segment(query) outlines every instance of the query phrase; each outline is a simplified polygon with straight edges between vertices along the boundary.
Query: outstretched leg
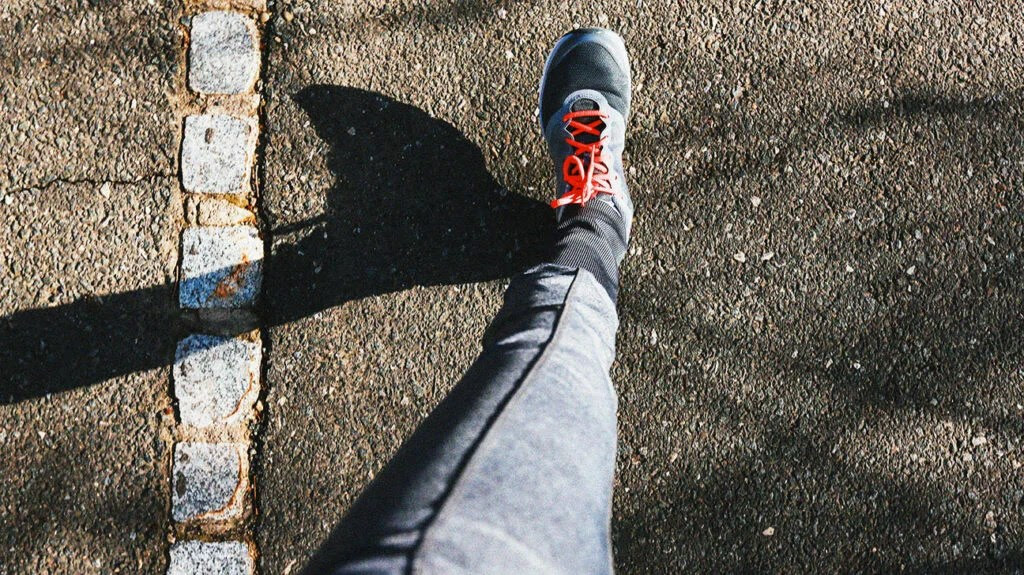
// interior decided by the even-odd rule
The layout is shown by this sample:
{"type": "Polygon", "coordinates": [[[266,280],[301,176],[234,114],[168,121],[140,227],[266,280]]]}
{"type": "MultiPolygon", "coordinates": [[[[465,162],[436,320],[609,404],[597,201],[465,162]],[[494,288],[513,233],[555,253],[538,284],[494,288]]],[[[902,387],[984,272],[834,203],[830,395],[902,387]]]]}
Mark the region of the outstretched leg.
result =
{"type": "Polygon", "coordinates": [[[482,355],[361,495],[308,568],[307,573],[483,573],[611,573],[612,565],[609,533],[616,441],[616,396],[608,374],[614,355],[619,264],[625,253],[633,210],[622,173],[621,155],[629,98],[629,71],[621,38],[606,30],[578,30],[561,38],[548,60],[541,92],[541,122],[559,172],[558,229],[552,261],[514,278],[505,295],[505,304],[485,334],[482,355]]]}

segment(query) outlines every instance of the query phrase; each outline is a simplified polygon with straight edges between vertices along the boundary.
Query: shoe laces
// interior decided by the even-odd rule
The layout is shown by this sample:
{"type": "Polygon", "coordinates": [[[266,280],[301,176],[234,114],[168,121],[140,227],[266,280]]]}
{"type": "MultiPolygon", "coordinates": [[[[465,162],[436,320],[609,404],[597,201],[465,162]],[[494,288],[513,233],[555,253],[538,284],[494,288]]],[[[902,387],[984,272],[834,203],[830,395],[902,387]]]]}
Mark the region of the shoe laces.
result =
{"type": "Polygon", "coordinates": [[[566,129],[571,135],[564,140],[572,149],[572,153],[563,160],[563,178],[570,188],[560,197],[553,200],[550,204],[554,209],[571,204],[585,205],[589,200],[600,194],[615,195],[613,184],[617,176],[608,168],[603,152],[607,136],[602,136],[608,114],[595,110],[581,110],[567,113],[561,120],[567,123],[566,129]]]}

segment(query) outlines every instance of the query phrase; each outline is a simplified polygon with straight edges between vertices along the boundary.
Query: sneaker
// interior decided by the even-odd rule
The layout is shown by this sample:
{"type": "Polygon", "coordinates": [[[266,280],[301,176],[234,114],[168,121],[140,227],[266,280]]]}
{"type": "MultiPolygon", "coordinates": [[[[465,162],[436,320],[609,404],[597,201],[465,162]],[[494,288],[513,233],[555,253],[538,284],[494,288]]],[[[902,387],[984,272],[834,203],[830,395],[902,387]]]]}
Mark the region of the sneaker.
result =
{"type": "Polygon", "coordinates": [[[560,220],[563,207],[575,204],[584,205],[593,200],[602,201],[614,207],[623,218],[628,231],[632,218],[633,206],[628,193],[622,166],[622,153],[625,141],[625,128],[631,100],[631,78],[628,57],[623,40],[609,29],[577,29],[560,38],[548,56],[540,86],[539,119],[552,158],[555,162],[558,196],[551,204],[560,220]]]}

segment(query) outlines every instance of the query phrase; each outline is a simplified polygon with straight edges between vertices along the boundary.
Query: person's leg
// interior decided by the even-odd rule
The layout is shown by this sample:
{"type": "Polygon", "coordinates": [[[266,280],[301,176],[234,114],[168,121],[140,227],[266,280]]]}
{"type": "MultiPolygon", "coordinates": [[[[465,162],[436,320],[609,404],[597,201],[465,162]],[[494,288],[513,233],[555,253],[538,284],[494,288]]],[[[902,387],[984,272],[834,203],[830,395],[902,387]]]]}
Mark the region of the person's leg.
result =
{"type": "MultiPolygon", "coordinates": [[[[611,573],[612,567],[609,532],[616,438],[616,396],[609,377],[617,322],[614,300],[618,289],[618,265],[624,255],[632,210],[621,171],[622,132],[628,107],[613,108],[607,95],[560,81],[543,83],[562,94],[545,107],[543,87],[541,113],[554,157],[587,170],[591,162],[601,162],[607,177],[597,179],[597,193],[571,169],[561,172],[559,196],[581,199],[558,208],[559,229],[552,261],[514,278],[506,292],[504,306],[485,334],[483,352],[466,374],[361,495],[305,572],[342,574],[363,573],[611,573]],[[550,141],[574,138],[572,120],[615,132],[608,141],[584,138],[587,156],[579,156],[571,144],[550,141]],[[563,120],[575,109],[594,112],[589,120],[578,114],[563,120]]],[[[576,65],[618,65],[604,43],[625,54],[619,38],[607,32],[581,31],[561,39],[548,63],[545,77],[569,60],[576,65]],[[588,50],[595,44],[607,57],[588,50]]],[[[618,79],[628,96],[628,63],[618,79]]]]}
{"type": "Polygon", "coordinates": [[[484,351],[462,379],[364,491],[308,571],[312,573],[404,573],[412,571],[428,573],[597,573],[609,571],[608,525],[615,446],[615,396],[608,376],[617,322],[611,300],[589,272],[547,264],[515,278],[506,293],[505,304],[485,336],[484,351]]]}

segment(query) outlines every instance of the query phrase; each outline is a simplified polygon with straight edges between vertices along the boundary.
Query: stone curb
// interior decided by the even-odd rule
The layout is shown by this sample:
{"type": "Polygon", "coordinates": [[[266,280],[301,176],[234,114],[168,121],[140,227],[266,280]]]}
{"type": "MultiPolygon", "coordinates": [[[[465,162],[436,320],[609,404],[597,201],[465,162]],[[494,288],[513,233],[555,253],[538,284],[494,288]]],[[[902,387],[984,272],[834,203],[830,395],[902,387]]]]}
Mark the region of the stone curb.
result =
{"type": "Polygon", "coordinates": [[[262,283],[263,242],[254,226],[233,226],[229,227],[196,227],[186,228],[182,235],[182,257],[179,292],[179,306],[188,309],[215,308],[246,308],[254,305],[260,292],[262,283]]]}
{"type": "Polygon", "coordinates": [[[179,522],[217,522],[241,517],[245,511],[245,502],[248,483],[248,445],[240,443],[214,443],[180,442],[175,446],[172,488],[172,517],[179,522]]]}
{"type": "Polygon", "coordinates": [[[188,103],[182,116],[180,160],[186,227],[182,232],[179,301],[184,323],[193,332],[179,341],[172,370],[172,392],[177,408],[178,421],[172,455],[170,512],[173,520],[167,574],[255,575],[257,551],[251,541],[252,502],[250,475],[251,439],[257,424],[263,354],[255,306],[262,288],[264,245],[254,207],[256,147],[259,137],[259,80],[261,64],[261,28],[269,18],[264,0],[182,0],[188,32],[186,90],[181,101],[188,103]]]}
{"type": "Polygon", "coordinates": [[[255,22],[249,17],[234,11],[210,11],[197,14],[191,19],[191,38],[189,50],[189,87],[196,92],[210,94],[242,94],[252,90],[259,75],[260,62],[259,45],[259,32],[255,22]]]}
{"type": "Polygon", "coordinates": [[[250,191],[251,167],[253,162],[258,131],[258,127],[254,118],[240,118],[220,113],[189,116],[185,119],[181,155],[182,182],[186,191],[196,193],[249,196],[250,191]]]}

